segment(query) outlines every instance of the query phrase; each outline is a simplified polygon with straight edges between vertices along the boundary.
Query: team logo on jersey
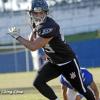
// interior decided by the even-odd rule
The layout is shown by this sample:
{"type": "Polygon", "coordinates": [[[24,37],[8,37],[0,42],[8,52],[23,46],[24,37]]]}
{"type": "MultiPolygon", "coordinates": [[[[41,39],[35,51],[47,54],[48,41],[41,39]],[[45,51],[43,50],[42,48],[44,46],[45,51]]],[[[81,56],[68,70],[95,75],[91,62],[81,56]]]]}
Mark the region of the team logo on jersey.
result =
{"type": "Polygon", "coordinates": [[[71,72],[70,74],[70,78],[73,79],[77,78],[76,77],[76,76],[75,72],[71,72]]]}
{"type": "Polygon", "coordinates": [[[47,34],[51,32],[52,32],[53,28],[45,28],[44,30],[43,28],[43,33],[41,34],[47,34]]]}

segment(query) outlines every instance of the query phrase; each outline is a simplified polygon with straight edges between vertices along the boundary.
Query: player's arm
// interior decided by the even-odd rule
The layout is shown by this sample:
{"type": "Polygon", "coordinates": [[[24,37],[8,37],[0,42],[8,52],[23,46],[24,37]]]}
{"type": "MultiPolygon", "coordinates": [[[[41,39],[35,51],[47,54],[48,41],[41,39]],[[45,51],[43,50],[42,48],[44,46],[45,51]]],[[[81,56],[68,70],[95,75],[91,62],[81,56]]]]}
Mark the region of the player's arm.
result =
{"type": "Polygon", "coordinates": [[[18,41],[27,48],[31,50],[32,51],[34,51],[40,48],[41,48],[47,44],[52,38],[44,38],[40,37],[33,41],[31,41],[27,40],[20,36],[17,38],[18,41]]]}
{"type": "Polygon", "coordinates": [[[62,84],[61,83],[61,87],[63,98],[63,100],[68,100],[67,95],[67,87],[62,84]]]}
{"type": "Polygon", "coordinates": [[[94,93],[96,98],[96,100],[99,100],[99,92],[95,82],[93,81],[90,86],[94,93]]]}
{"type": "Polygon", "coordinates": [[[17,27],[11,27],[13,28],[9,29],[9,33],[8,34],[15,38],[17,40],[23,45],[27,48],[33,51],[34,51],[46,45],[52,38],[53,37],[47,38],[38,37],[36,40],[32,39],[33,37],[32,35],[30,40],[28,40],[20,36],[18,33],[20,33],[18,29],[15,28],[17,27]]]}

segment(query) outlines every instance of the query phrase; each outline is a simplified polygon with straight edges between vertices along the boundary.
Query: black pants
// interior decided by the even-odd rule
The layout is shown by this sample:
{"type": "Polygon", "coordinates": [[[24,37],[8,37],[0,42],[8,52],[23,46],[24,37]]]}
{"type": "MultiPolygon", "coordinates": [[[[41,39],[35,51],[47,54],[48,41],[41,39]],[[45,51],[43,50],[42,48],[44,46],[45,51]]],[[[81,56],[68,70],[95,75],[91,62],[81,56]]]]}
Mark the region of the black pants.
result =
{"type": "Polygon", "coordinates": [[[40,93],[46,97],[51,100],[55,100],[57,97],[52,89],[48,86],[47,82],[57,77],[62,74],[64,75],[64,76],[71,84],[76,90],[84,96],[85,96],[87,100],[95,100],[93,93],[85,86],[84,86],[81,76],[80,70],[77,62],[76,59],[73,59],[72,61],[67,64],[63,65],[64,66],[59,66],[51,63],[49,62],[46,63],[39,71],[35,80],[33,84],[34,84],[34,86],[38,89],[40,93]]]}

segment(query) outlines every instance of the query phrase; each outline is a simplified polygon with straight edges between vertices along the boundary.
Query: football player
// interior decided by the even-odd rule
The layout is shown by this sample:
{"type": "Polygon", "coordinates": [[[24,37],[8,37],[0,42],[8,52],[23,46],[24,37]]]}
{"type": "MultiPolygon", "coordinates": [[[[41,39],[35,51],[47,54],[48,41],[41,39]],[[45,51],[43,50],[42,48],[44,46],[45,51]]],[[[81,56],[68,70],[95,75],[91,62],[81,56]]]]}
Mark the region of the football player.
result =
{"type": "Polygon", "coordinates": [[[89,90],[85,85],[84,87],[83,81],[81,77],[80,68],[78,62],[74,53],[70,46],[62,40],[60,31],[60,27],[58,23],[55,20],[48,16],[49,9],[48,6],[47,2],[44,0],[32,0],[32,3],[30,11],[29,11],[31,18],[33,29],[30,39],[28,40],[19,35],[17,29],[14,27],[9,29],[9,34],[17,40],[23,45],[27,48],[32,51],[34,51],[40,48],[43,48],[47,56],[48,61],[47,61],[39,71],[33,83],[33,84],[39,91],[39,92],[50,100],[57,100],[57,97],[53,90],[47,83],[49,81],[53,79],[58,77],[61,74],[65,75],[64,76],[71,84],[76,90],[87,98],[87,100],[95,100],[94,96],[91,90],[89,90]]]}
{"type": "MultiPolygon", "coordinates": [[[[63,100],[80,100],[84,97],[82,95],[75,90],[69,82],[65,79],[63,75],[60,75],[60,79],[61,87],[63,95],[63,100]]],[[[86,86],[93,91],[94,95],[96,99],[96,100],[100,100],[99,97],[99,92],[95,82],[93,78],[92,72],[91,74],[86,68],[80,68],[82,75],[83,82],[85,86],[86,86]]]]}

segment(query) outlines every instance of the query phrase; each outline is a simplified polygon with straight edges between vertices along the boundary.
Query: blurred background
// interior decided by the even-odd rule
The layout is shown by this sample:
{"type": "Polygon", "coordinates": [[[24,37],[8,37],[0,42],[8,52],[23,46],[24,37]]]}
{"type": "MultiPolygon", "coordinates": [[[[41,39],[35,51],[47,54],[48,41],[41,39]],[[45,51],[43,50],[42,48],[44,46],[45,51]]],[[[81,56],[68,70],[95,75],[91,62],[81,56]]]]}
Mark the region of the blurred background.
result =
{"type": "MultiPolygon", "coordinates": [[[[92,68],[94,69],[99,68],[94,72],[95,74],[97,70],[100,71],[99,66],[100,68],[100,0],[47,0],[50,9],[49,13],[51,17],[53,17],[59,24],[61,28],[61,32],[72,48],[75,52],[79,60],[80,64],[80,66],[88,68],[92,68]]],[[[29,15],[27,11],[28,8],[31,3],[31,0],[0,0],[0,74],[6,75],[4,74],[7,73],[26,72],[32,72],[39,69],[40,66],[44,63],[43,56],[44,54],[40,48],[38,51],[32,52],[23,47],[20,43],[8,35],[8,28],[14,26],[15,26],[20,29],[20,34],[27,39],[32,29],[31,26],[30,19],[29,15]]],[[[4,87],[8,88],[9,86],[8,87],[1,85],[1,87],[4,87]]],[[[26,81],[24,82],[30,81],[28,79],[23,81],[26,81]]],[[[2,76],[2,78],[6,78],[6,76],[2,76]]],[[[41,99],[36,99],[39,100],[43,100],[41,99]]],[[[17,86],[20,87],[21,85],[17,86]]],[[[11,100],[11,99],[12,98],[8,99],[11,100]]],[[[2,99],[0,99],[0,100],[4,100],[2,99]]],[[[12,79],[7,79],[10,80],[12,79]]],[[[5,80],[3,83],[4,84],[5,80]]]]}
{"type": "MultiPolygon", "coordinates": [[[[74,50],[80,62],[80,65],[86,67],[99,67],[100,65],[100,51],[99,53],[100,45],[100,39],[99,41],[100,33],[100,0],[47,0],[50,10],[50,16],[52,17],[60,24],[61,28],[61,32],[64,36],[65,38],[70,44],[74,50]]],[[[8,35],[7,36],[8,28],[14,26],[15,26],[20,29],[21,32],[20,32],[23,37],[27,38],[31,31],[31,26],[30,19],[29,15],[27,11],[30,4],[31,4],[31,0],[0,0],[0,71],[1,73],[10,72],[29,71],[31,71],[35,69],[37,70],[39,66],[43,63],[43,59],[42,58],[43,54],[41,51],[41,49],[35,52],[31,52],[26,49],[21,45],[14,39],[8,35]],[[35,63],[34,61],[35,58],[35,63]]]]}

